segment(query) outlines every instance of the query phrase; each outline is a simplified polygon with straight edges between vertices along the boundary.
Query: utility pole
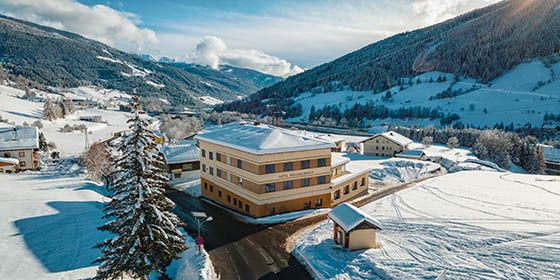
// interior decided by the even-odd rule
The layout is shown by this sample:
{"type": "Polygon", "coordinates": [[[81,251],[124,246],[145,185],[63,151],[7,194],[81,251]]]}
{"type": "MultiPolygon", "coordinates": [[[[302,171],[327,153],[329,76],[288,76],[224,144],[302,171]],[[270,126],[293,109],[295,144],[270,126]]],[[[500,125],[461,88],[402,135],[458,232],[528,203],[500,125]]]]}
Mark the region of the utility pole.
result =
{"type": "Polygon", "coordinates": [[[84,130],[85,138],[85,150],[87,151],[89,148],[88,133],[87,126],[84,130]]]}

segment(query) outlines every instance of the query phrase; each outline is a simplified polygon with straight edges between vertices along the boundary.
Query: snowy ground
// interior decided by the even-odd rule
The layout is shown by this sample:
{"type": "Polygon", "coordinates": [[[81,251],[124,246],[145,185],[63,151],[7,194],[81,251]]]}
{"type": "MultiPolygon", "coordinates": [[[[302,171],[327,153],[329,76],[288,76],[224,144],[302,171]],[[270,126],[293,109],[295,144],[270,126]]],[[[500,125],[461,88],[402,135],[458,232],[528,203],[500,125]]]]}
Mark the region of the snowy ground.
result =
{"type": "MultiPolygon", "coordinates": [[[[23,95],[23,91],[0,85],[0,116],[18,125],[22,125],[25,121],[30,124],[40,119],[44,127],[39,131],[43,132],[48,142],[55,142],[62,156],[71,155],[79,155],[84,151],[85,143],[85,137],[84,133],[77,131],[65,133],[58,131],[67,124],[72,125],[78,125],[83,124],[87,126],[89,134],[87,135],[89,143],[112,136],[113,132],[128,129],[127,120],[131,115],[125,112],[114,110],[104,110],[93,108],[88,108],[83,110],[79,110],[73,114],[68,116],[64,119],[58,119],[54,121],[47,121],[42,119],[43,102],[33,102],[17,98],[15,97],[23,95]],[[99,115],[109,123],[97,123],[80,121],[79,116],[92,116],[99,115]]],[[[91,96],[97,96],[89,90],[78,91],[81,92],[86,92],[91,96]]],[[[0,127],[8,125],[4,123],[0,123],[0,127]]]]}
{"type": "Polygon", "coordinates": [[[312,266],[319,279],[435,279],[442,270],[447,270],[447,279],[560,279],[560,184],[550,181],[535,181],[539,179],[550,180],[554,176],[541,176],[483,171],[464,171],[431,179],[367,205],[361,208],[383,223],[384,230],[377,233],[382,248],[350,252],[335,246],[332,240],[332,222],[325,222],[300,236],[294,245],[294,254],[312,266]]]}
{"type": "MultiPolygon", "coordinates": [[[[457,113],[460,117],[463,124],[468,124],[493,127],[497,123],[503,122],[508,125],[512,121],[516,127],[521,126],[528,122],[535,126],[541,126],[544,122],[543,118],[545,113],[557,113],[560,100],[560,80],[557,75],[560,71],[560,62],[552,65],[548,69],[539,59],[520,65],[510,71],[506,72],[488,84],[481,84],[472,79],[462,77],[459,82],[453,83],[454,75],[438,72],[426,72],[411,79],[415,82],[410,87],[407,82],[401,92],[398,86],[388,89],[395,95],[388,101],[382,101],[386,91],[375,94],[370,91],[356,91],[346,90],[315,94],[308,92],[302,94],[295,98],[295,102],[302,105],[303,109],[302,116],[287,121],[306,121],[312,106],[318,109],[328,105],[339,107],[342,112],[356,104],[365,104],[372,101],[376,104],[381,104],[392,109],[417,106],[434,108],[438,108],[445,113],[457,113]],[[450,87],[454,90],[471,88],[475,85],[478,89],[453,98],[430,100],[430,97],[445,90],[450,87]],[[435,82],[439,76],[447,76],[447,82],[435,82]],[[537,86],[539,82],[545,83],[541,88],[537,86]],[[415,84],[418,79],[423,82],[419,84],[415,84]],[[434,79],[434,83],[429,83],[430,78],[434,79]]],[[[373,126],[383,123],[395,123],[401,125],[416,125],[425,126],[429,124],[439,125],[439,120],[432,121],[428,119],[400,120],[386,119],[367,122],[373,126]]],[[[553,126],[560,124],[556,122],[553,126]]]]}
{"type": "MultiPolygon", "coordinates": [[[[89,181],[76,164],[70,163],[59,166],[51,165],[41,171],[33,172],[29,171],[17,174],[0,174],[0,258],[3,262],[0,266],[0,279],[81,279],[94,277],[97,266],[90,263],[99,256],[100,251],[91,247],[97,243],[109,237],[109,234],[95,229],[103,224],[102,218],[104,203],[108,201],[103,187],[89,181]]],[[[195,248],[193,238],[187,237],[187,245],[192,248],[183,253],[181,260],[173,262],[169,269],[169,273],[175,279],[213,279],[213,268],[207,254],[203,252],[200,256],[194,254],[195,248]]]]}
{"type": "Polygon", "coordinates": [[[189,195],[190,196],[197,198],[201,196],[200,180],[194,180],[194,181],[182,183],[174,185],[172,185],[172,188],[183,192],[189,195]]]}

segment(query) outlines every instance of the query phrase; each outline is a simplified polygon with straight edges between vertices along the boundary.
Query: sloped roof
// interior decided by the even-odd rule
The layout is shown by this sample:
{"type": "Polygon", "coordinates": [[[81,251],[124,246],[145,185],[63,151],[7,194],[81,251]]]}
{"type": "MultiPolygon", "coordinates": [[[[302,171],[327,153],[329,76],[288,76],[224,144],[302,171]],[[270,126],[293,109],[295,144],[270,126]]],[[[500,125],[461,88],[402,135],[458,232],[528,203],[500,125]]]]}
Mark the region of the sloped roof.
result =
{"type": "Polygon", "coordinates": [[[167,164],[181,163],[185,162],[200,161],[200,151],[196,144],[193,140],[192,143],[187,143],[176,145],[171,145],[163,147],[163,153],[167,164]]]}
{"type": "Polygon", "coordinates": [[[546,161],[551,161],[560,162],[560,149],[554,147],[549,145],[541,145],[542,149],[543,147],[544,157],[546,161]]]}
{"type": "Polygon", "coordinates": [[[342,203],[329,212],[328,217],[341,227],[342,227],[344,231],[348,232],[354,229],[364,222],[365,222],[382,231],[382,227],[381,223],[376,220],[369,215],[365,212],[358,208],[348,203],[342,203]]]}
{"type": "Polygon", "coordinates": [[[0,150],[32,149],[39,149],[38,130],[36,127],[28,127],[16,126],[18,127],[6,128],[0,128],[0,150]]]}
{"type": "Polygon", "coordinates": [[[362,141],[363,142],[373,139],[379,136],[381,136],[399,145],[404,146],[405,146],[413,142],[412,140],[396,132],[392,131],[388,131],[373,136],[369,138],[362,141]]]}
{"type": "Polygon", "coordinates": [[[407,157],[415,157],[419,158],[426,154],[421,150],[406,150],[404,151],[395,155],[398,157],[400,156],[407,157]]]}
{"type": "Polygon", "coordinates": [[[19,164],[19,160],[14,158],[8,158],[0,157],[0,163],[6,163],[10,164],[17,165],[19,164]]]}
{"type": "Polygon", "coordinates": [[[326,141],[294,134],[288,130],[267,125],[243,123],[238,122],[226,125],[220,128],[213,128],[209,131],[196,136],[195,139],[201,140],[258,155],[297,151],[312,150],[326,148],[334,148],[335,145],[326,141]]]}

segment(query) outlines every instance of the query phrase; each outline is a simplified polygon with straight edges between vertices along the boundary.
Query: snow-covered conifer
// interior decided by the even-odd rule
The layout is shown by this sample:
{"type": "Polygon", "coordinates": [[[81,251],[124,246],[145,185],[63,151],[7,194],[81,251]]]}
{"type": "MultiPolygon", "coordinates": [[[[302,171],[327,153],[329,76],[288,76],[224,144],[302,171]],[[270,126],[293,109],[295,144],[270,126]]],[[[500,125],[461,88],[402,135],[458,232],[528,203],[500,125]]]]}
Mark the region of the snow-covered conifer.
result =
{"type": "Polygon", "coordinates": [[[133,105],[133,117],[129,121],[130,133],[123,138],[118,147],[120,154],[115,161],[114,165],[115,169],[108,189],[111,193],[111,200],[105,208],[105,218],[111,220],[98,229],[116,235],[95,246],[101,249],[102,255],[93,262],[100,263],[95,279],[113,279],[125,276],[144,279],[153,270],[165,276],[167,266],[174,259],[178,259],[178,254],[186,249],[184,236],[177,228],[181,223],[178,217],[169,211],[174,207],[174,203],[162,194],[169,180],[161,166],[163,162],[163,158],[156,145],[154,133],[148,129],[148,121],[140,119],[138,97],[133,105]]]}
{"type": "Polygon", "coordinates": [[[55,110],[55,106],[49,97],[46,97],[43,108],[43,115],[44,119],[51,121],[57,119],[56,111],[55,110]]]}

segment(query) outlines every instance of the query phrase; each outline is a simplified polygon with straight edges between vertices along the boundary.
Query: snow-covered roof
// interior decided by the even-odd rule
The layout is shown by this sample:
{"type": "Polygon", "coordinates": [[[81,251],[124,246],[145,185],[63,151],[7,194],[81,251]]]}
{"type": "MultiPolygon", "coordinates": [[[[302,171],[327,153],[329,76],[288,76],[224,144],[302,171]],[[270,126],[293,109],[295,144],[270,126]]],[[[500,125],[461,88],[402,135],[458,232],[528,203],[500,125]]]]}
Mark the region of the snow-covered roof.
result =
{"type": "Polygon", "coordinates": [[[326,148],[333,148],[336,146],[330,142],[294,134],[288,130],[267,125],[259,124],[252,124],[239,122],[222,126],[222,128],[214,128],[210,131],[197,135],[195,139],[201,140],[224,146],[258,155],[265,154],[321,149],[326,148]]]}
{"type": "Polygon", "coordinates": [[[347,163],[350,162],[350,159],[346,157],[343,156],[345,155],[344,153],[332,152],[331,155],[331,168],[339,166],[347,163]]]}
{"type": "Polygon", "coordinates": [[[400,153],[396,154],[397,157],[409,157],[420,158],[425,155],[424,151],[420,150],[406,150],[400,153]]]}
{"type": "Polygon", "coordinates": [[[541,145],[542,149],[543,147],[544,156],[545,160],[550,161],[560,162],[560,149],[554,147],[549,145],[541,145]]]}
{"type": "Polygon", "coordinates": [[[171,164],[187,162],[198,161],[200,160],[200,150],[196,145],[196,141],[192,141],[192,143],[185,143],[177,145],[171,145],[163,147],[163,153],[167,164],[171,164]]]}
{"type": "Polygon", "coordinates": [[[14,158],[8,158],[0,157],[0,163],[5,163],[17,165],[19,164],[19,160],[14,158]]]}
{"type": "Polygon", "coordinates": [[[358,208],[348,203],[342,203],[329,212],[328,217],[341,227],[342,227],[344,231],[348,232],[354,229],[364,222],[365,222],[378,229],[382,231],[382,227],[381,223],[376,220],[369,215],[365,212],[358,208]]]}
{"type": "Polygon", "coordinates": [[[412,140],[396,132],[392,131],[388,131],[373,136],[363,141],[364,142],[379,136],[381,136],[399,145],[404,146],[405,146],[413,142],[412,140]]]}
{"type": "Polygon", "coordinates": [[[0,128],[0,150],[32,149],[39,149],[38,133],[38,129],[35,127],[28,127],[16,126],[18,127],[4,128],[0,128]]]}

